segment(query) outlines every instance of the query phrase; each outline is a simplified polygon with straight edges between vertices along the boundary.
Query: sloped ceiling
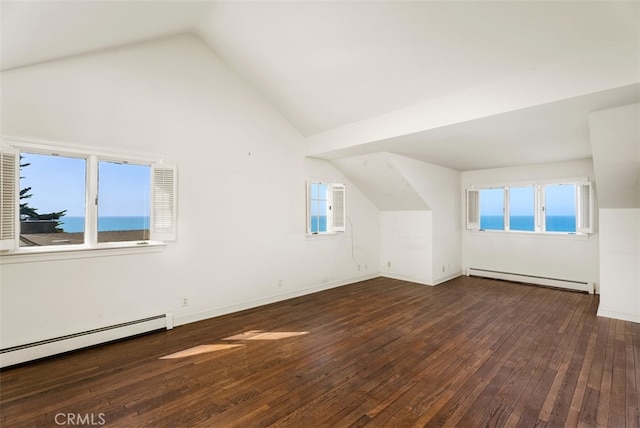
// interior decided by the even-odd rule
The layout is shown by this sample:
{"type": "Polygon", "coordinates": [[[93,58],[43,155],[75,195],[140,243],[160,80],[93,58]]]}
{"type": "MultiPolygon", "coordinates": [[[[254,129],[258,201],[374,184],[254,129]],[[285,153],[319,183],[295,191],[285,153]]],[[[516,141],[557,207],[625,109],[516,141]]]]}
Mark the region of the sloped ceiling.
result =
{"type": "Polygon", "coordinates": [[[79,1],[1,1],[2,40],[1,61],[2,70],[8,70],[38,63],[162,37],[194,31],[199,18],[209,10],[210,4],[197,2],[79,1]]]}
{"type": "Polygon", "coordinates": [[[339,159],[332,161],[380,211],[401,210],[399,211],[431,210],[427,202],[419,195],[414,187],[406,179],[402,172],[397,166],[390,154],[381,152],[339,159]]]}
{"type": "Polygon", "coordinates": [[[200,28],[204,37],[217,53],[265,94],[304,135],[312,134],[497,80],[638,37],[638,4],[624,3],[576,2],[381,2],[228,2],[214,3],[209,17],[200,28]]]}
{"type": "Polygon", "coordinates": [[[1,67],[5,71],[53,60],[182,33],[196,34],[234,71],[279,110],[308,141],[310,155],[330,159],[380,151],[396,152],[459,170],[590,157],[586,109],[613,107],[639,101],[640,63],[640,2],[403,2],[319,2],[299,1],[281,2],[99,1],[48,2],[5,1],[1,3],[2,38],[1,67]],[[609,51],[617,46],[628,46],[623,80],[607,70],[610,62],[602,60],[591,84],[594,89],[583,87],[569,94],[540,97],[525,107],[486,113],[487,120],[456,120],[443,130],[427,127],[389,134],[365,121],[393,113],[395,125],[408,121],[402,110],[429,101],[437,113],[439,102],[466,91],[485,88],[515,76],[529,76],[561,62],[609,51]],[[370,132],[354,152],[351,126],[363,122],[370,132]],[[523,154],[518,145],[536,144],[537,136],[543,158],[523,154]],[[569,101],[579,96],[595,96],[589,102],[569,101]],[[596,85],[599,75],[608,80],[606,85],[596,85]],[[490,159],[482,154],[500,153],[490,159]]]}

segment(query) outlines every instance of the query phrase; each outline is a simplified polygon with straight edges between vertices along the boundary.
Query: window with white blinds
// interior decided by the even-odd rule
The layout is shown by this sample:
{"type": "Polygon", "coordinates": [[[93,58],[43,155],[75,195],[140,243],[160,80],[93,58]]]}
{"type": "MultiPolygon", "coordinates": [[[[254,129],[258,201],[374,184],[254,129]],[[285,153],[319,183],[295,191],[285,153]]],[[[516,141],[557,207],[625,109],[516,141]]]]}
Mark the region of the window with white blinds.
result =
{"type": "Polygon", "coordinates": [[[345,185],[341,183],[308,180],[307,185],[307,234],[313,235],[340,232],[344,232],[346,219],[345,185]]]}
{"type": "Polygon", "coordinates": [[[156,166],[152,167],[153,175],[152,193],[153,197],[152,205],[153,209],[153,225],[154,239],[158,240],[167,241],[176,239],[176,219],[177,211],[176,200],[177,186],[176,167],[156,166]]]}
{"type": "Polygon", "coordinates": [[[24,140],[14,141],[3,140],[0,161],[2,168],[0,175],[0,250],[4,252],[18,252],[22,253],[68,249],[76,251],[85,249],[126,247],[155,244],[176,239],[177,201],[177,170],[175,166],[165,165],[153,156],[122,154],[75,146],[71,147],[54,143],[49,144],[24,140]]]}
{"type": "Polygon", "coordinates": [[[19,152],[11,148],[1,148],[0,154],[0,250],[6,250],[14,248],[17,242],[18,230],[18,188],[17,184],[19,180],[19,152]]]}
{"type": "Polygon", "coordinates": [[[590,181],[568,180],[564,181],[484,187],[478,186],[465,190],[466,202],[466,226],[467,230],[491,231],[580,234],[589,234],[594,232],[594,208],[593,185],[590,181]]]}

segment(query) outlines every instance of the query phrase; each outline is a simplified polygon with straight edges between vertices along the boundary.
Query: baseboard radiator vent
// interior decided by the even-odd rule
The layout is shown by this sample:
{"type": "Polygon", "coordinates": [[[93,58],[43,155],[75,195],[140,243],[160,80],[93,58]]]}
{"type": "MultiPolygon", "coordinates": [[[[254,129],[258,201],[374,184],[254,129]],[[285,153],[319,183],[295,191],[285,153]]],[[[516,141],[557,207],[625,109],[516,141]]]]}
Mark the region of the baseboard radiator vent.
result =
{"type": "Polygon", "coordinates": [[[0,349],[0,368],[3,368],[26,362],[104,343],[158,330],[173,329],[173,313],[164,314],[90,330],[16,346],[0,349]]]}
{"type": "Polygon", "coordinates": [[[497,271],[474,268],[467,268],[465,274],[468,276],[475,276],[531,284],[567,289],[586,292],[593,295],[595,291],[594,283],[544,277],[497,271]]]}

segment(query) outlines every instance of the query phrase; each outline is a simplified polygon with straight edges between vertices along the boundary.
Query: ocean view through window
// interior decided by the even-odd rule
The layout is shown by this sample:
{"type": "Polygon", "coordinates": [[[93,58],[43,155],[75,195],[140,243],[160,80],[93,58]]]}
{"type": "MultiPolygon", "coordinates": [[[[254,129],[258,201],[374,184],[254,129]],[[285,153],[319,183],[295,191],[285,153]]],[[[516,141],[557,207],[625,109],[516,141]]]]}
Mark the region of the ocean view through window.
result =
{"type": "Polygon", "coordinates": [[[511,187],[508,189],[509,197],[509,229],[515,231],[535,231],[535,190],[534,186],[525,186],[523,187],[511,187]]]}
{"type": "Polygon", "coordinates": [[[128,247],[155,246],[176,239],[177,191],[177,171],[175,166],[166,166],[155,156],[125,152],[121,153],[85,147],[25,140],[8,141],[2,140],[2,159],[9,157],[16,175],[11,185],[2,188],[3,194],[16,195],[12,198],[2,198],[2,212],[10,213],[13,220],[7,222],[13,232],[2,240],[2,250],[12,254],[28,254],[128,247]]]}
{"type": "MultiPolygon", "coordinates": [[[[141,230],[149,227],[150,217],[138,216],[104,216],[98,219],[98,231],[120,231],[141,230]]],[[[84,232],[85,217],[75,216],[66,216],[61,219],[61,223],[60,227],[66,232],[71,233],[84,232]]]]}
{"type": "Polygon", "coordinates": [[[329,231],[327,222],[329,207],[329,185],[325,183],[310,183],[310,187],[309,208],[310,212],[309,216],[310,220],[310,233],[320,233],[329,231]]]}
{"type": "Polygon", "coordinates": [[[484,189],[480,190],[480,227],[484,230],[502,230],[505,228],[504,219],[504,189],[500,188],[495,188],[491,189],[484,189]]]}
{"type": "Polygon", "coordinates": [[[556,185],[550,185],[545,187],[545,230],[550,231],[576,233],[576,185],[572,184],[558,184],[556,185]]]}
{"type": "Polygon", "coordinates": [[[20,237],[19,246],[24,247],[51,245],[78,245],[84,243],[84,225],[72,235],[65,233],[62,227],[62,220],[70,213],[84,211],[86,190],[85,181],[87,165],[86,159],[66,156],[58,156],[34,153],[22,152],[20,156],[20,237]],[[60,197],[61,192],[65,197],[60,197]]]}
{"type": "Polygon", "coordinates": [[[150,240],[150,195],[151,169],[149,165],[139,165],[127,163],[107,161],[98,161],[98,216],[97,220],[98,242],[137,241],[150,240]],[[107,233],[109,232],[127,232],[125,233],[107,233]]]}
{"type": "Polygon", "coordinates": [[[345,209],[345,185],[340,183],[313,181],[307,181],[307,234],[311,235],[326,234],[344,231],[346,214],[345,209]]]}
{"type": "MultiPolygon", "coordinates": [[[[575,232],[576,216],[561,216],[547,216],[547,226],[546,231],[551,232],[575,232]]],[[[534,224],[535,220],[534,216],[510,216],[510,222],[511,230],[516,231],[533,231],[534,224]]],[[[481,229],[486,230],[502,230],[503,216],[481,216],[481,229]]]]}
{"type": "Polygon", "coordinates": [[[568,182],[548,183],[531,185],[509,186],[473,189],[467,189],[467,230],[518,232],[582,234],[593,232],[592,222],[593,198],[589,196],[592,188],[591,183],[586,182],[568,182]],[[579,219],[577,213],[585,213],[585,223],[588,227],[578,227],[578,223],[584,220],[579,219]],[[468,220],[474,218],[473,213],[479,213],[476,222],[468,220]]]}

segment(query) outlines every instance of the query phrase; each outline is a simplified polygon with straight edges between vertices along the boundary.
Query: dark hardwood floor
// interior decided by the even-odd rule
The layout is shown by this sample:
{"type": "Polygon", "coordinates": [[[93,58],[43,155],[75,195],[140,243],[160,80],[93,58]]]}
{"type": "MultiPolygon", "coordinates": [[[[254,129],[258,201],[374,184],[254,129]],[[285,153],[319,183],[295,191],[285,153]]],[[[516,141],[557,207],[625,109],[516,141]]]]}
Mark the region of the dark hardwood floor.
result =
{"type": "Polygon", "coordinates": [[[380,278],[103,346],[0,371],[0,423],[1,427],[70,426],[68,415],[86,425],[122,427],[259,426],[311,427],[326,426],[442,426],[463,427],[486,426],[562,426],[638,427],[640,403],[640,324],[596,317],[597,296],[476,278],[462,277],[436,287],[380,278]]]}

